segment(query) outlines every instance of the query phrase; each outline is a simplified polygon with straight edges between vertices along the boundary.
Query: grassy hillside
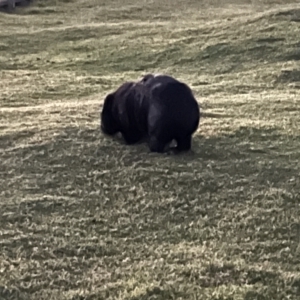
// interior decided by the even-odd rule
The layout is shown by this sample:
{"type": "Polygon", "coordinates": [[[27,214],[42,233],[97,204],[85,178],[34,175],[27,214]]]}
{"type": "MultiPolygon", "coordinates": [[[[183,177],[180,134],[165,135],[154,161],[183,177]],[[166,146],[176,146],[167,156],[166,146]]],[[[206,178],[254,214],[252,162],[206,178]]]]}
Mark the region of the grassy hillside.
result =
{"type": "Polygon", "coordinates": [[[73,299],[121,299],[134,300],[157,299],[224,299],[229,300],[300,299],[300,77],[300,1],[242,1],[175,0],[171,1],[95,0],[36,1],[32,6],[18,9],[14,14],[0,13],[0,285],[0,299],[73,299]],[[117,139],[109,139],[99,132],[99,114],[104,96],[126,80],[137,79],[147,72],[167,73],[185,81],[192,87],[205,114],[193,139],[193,152],[177,156],[150,154],[146,144],[127,146],[117,139]]]}

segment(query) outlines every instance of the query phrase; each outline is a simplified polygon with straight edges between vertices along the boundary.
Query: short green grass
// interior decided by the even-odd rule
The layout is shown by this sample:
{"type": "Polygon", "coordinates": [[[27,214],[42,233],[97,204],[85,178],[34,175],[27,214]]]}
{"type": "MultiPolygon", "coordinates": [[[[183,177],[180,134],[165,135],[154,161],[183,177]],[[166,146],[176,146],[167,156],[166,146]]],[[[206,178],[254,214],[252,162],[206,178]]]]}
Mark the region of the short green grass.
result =
{"type": "Polygon", "coordinates": [[[74,299],[126,299],[130,300],[159,299],[258,299],[300,299],[300,38],[300,1],[239,1],[177,0],[169,1],[97,0],[39,1],[27,8],[20,8],[13,14],[0,13],[0,299],[74,299]],[[119,139],[104,137],[99,130],[99,115],[104,96],[126,80],[135,80],[149,72],[167,73],[184,81],[192,87],[204,113],[193,141],[193,151],[180,155],[150,154],[146,144],[127,146],[119,139]]]}

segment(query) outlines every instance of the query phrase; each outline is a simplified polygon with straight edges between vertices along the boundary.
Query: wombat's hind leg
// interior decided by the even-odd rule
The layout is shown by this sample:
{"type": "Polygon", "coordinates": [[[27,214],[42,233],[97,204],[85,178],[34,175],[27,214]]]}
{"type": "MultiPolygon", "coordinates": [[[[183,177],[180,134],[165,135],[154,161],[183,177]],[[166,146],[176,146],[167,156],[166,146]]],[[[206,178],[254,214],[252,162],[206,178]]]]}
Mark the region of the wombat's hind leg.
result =
{"type": "Polygon", "coordinates": [[[149,140],[148,144],[149,142],[149,148],[151,152],[163,153],[166,145],[168,143],[163,142],[158,140],[156,136],[150,136],[149,140]]]}
{"type": "Polygon", "coordinates": [[[191,149],[192,137],[193,136],[189,135],[187,136],[181,137],[176,139],[177,143],[177,145],[176,150],[179,151],[189,151],[191,149]]]}

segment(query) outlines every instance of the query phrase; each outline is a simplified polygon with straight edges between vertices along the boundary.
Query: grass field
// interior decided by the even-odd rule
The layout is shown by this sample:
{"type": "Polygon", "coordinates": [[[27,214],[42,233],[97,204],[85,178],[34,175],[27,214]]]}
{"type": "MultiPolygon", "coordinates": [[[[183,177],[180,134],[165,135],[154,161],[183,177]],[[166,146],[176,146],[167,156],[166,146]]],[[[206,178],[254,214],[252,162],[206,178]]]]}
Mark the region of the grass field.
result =
{"type": "Polygon", "coordinates": [[[57,299],[125,299],[129,300],[162,299],[258,299],[300,299],[300,12],[300,1],[266,1],[150,0],[87,0],[51,1],[41,0],[26,8],[20,8],[13,14],[0,13],[0,288],[0,299],[52,300],[57,299]],[[104,96],[126,80],[135,80],[149,72],[167,73],[181,79],[192,87],[204,113],[190,153],[179,155],[154,154],[149,152],[147,145],[126,146],[119,140],[103,136],[99,129],[99,115],[104,96]]]}

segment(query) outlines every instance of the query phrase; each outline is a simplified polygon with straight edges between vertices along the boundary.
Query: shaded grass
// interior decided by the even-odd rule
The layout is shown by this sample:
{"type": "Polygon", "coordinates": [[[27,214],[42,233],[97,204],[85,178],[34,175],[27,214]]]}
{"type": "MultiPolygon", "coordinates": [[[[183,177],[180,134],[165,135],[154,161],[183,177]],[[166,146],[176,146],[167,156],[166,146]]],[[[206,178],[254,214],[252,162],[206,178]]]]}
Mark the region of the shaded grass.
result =
{"type": "Polygon", "coordinates": [[[10,15],[1,14],[0,23],[0,235],[0,298],[11,299],[298,299],[300,294],[300,240],[299,197],[300,193],[299,76],[299,5],[281,1],[235,2],[182,1],[168,2],[163,7],[159,2],[113,1],[38,1],[32,6],[10,15]],[[104,96],[123,81],[137,78],[151,71],[169,73],[190,84],[205,113],[193,141],[193,152],[176,156],[150,154],[146,144],[126,147],[121,140],[104,137],[99,130],[99,114],[104,96]]]}

